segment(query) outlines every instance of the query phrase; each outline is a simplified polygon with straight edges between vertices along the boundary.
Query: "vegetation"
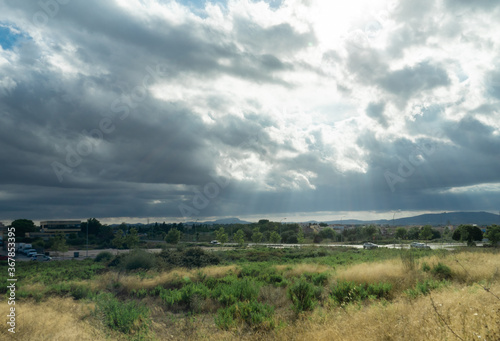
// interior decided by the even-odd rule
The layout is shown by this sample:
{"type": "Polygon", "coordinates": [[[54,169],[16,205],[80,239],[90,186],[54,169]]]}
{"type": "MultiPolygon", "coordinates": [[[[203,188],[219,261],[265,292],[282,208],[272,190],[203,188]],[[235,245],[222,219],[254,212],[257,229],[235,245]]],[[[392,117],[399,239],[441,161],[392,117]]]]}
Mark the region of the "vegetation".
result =
{"type": "Polygon", "coordinates": [[[481,241],[483,238],[483,234],[481,230],[476,226],[466,225],[460,225],[454,232],[452,236],[453,239],[459,241],[464,241],[468,243],[469,244],[473,243],[475,241],[481,241]]]}
{"type": "MultiPolygon", "coordinates": [[[[102,252],[93,260],[69,260],[53,262],[18,262],[16,266],[17,286],[16,295],[19,317],[17,337],[29,339],[32,334],[43,340],[104,340],[109,339],[128,340],[204,339],[209,340],[256,339],[288,340],[319,339],[366,340],[377,339],[442,340],[459,338],[496,340],[500,337],[497,312],[500,308],[500,275],[498,269],[500,254],[498,248],[461,248],[455,251],[418,249],[401,250],[385,248],[366,250],[351,248],[302,247],[278,248],[211,248],[189,247],[184,244],[170,245],[157,254],[138,249],[115,256],[108,252],[102,252]]],[[[251,228],[239,228],[234,234],[226,228],[217,228],[218,237],[230,236],[240,245],[250,240],[272,241],[279,236],[279,225],[263,220],[251,228]]],[[[283,225],[283,234],[287,241],[304,239],[310,243],[314,237],[298,228],[283,225]]],[[[345,234],[341,237],[377,238],[382,231],[361,228],[358,235],[345,234]]],[[[337,240],[339,234],[326,227],[318,238],[337,240]]],[[[132,227],[120,226],[120,238],[135,234],[132,227]]],[[[432,229],[417,229],[418,236],[433,238],[435,234],[432,229]]],[[[178,235],[177,244],[182,237],[181,230],[172,227],[165,235],[178,235]]],[[[7,295],[7,281],[2,279],[0,294],[7,295]]],[[[1,304],[0,312],[6,320],[9,306],[1,304]]],[[[0,339],[7,338],[5,327],[0,333],[0,339]]],[[[0,270],[6,273],[5,264],[0,264],[0,270]]]]}
{"type": "Polygon", "coordinates": [[[181,237],[181,233],[179,230],[175,229],[171,229],[167,234],[165,238],[166,243],[175,244],[179,243],[181,237]]]}
{"type": "Polygon", "coordinates": [[[496,247],[500,242],[500,226],[496,225],[488,226],[485,237],[488,238],[491,244],[496,247]]]}

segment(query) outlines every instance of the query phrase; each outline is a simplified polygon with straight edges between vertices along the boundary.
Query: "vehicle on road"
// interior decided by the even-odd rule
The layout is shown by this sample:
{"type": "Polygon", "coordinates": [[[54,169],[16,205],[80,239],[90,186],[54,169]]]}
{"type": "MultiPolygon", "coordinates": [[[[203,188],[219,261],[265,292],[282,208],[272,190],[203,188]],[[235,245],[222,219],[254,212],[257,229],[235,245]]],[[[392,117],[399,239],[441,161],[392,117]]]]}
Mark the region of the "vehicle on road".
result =
{"type": "Polygon", "coordinates": [[[38,251],[34,250],[29,252],[26,254],[26,256],[31,258],[33,256],[37,254],[37,252],[38,251]]]}
{"type": "Polygon", "coordinates": [[[213,240],[209,243],[216,245],[220,245],[220,241],[219,243],[217,240],[213,240]]]}
{"type": "Polygon", "coordinates": [[[23,250],[23,253],[26,255],[30,255],[28,254],[34,252],[36,255],[36,252],[37,254],[36,249],[31,248],[23,250]]]}
{"type": "Polygon", "coordinates": [[[371,249],[378,248],[378,245],[374,244],[370,242],[367,242],[363,244],[363,249],[371,249]]]}
{"type": "Polygon", "coordinates": [[[414,242],[410,244],[411,249],[412,248],[429,249],[430,249],[430,246],[427,245],[423,243],[414,242]]]}
{"type": "Polygon", "coordinates": [[[32,256],[31,260],[34,261],[48,261],[52,260],[52,257],[46,255],[40,254],[36,254],[32,256]]]}

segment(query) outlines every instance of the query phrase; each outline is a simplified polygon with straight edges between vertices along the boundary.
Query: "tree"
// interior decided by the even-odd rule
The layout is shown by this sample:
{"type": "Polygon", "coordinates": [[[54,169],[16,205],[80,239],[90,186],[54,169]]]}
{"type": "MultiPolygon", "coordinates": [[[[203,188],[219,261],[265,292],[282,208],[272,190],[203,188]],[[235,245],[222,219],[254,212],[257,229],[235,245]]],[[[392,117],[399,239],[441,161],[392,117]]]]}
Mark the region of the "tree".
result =
{"type": "Polygon", "coordinates": [[[244,230],[239,229],[234,236],[234,238],[235,242],[239,244],[239,246],[243,246],[245,242],[245,235],[243,231],[244,230]]]}
{"type": "Polygon", "coordinates": [[[398,227],[397,229],[396,227],[396,232],[395,234],[396,238],[401,239],[405,239],[407,236],[407,230],[403,227],[398,227]]]}
{"type": "Polygon", "coordinates": [[[274,231],[271,234],[269,239],[271,243],[275,244],[280,242],[281,240],[281,238],[278,232],[274,231]]]}
{"type": "Polygon", "coordinates": [[[52,238],[54,238],[52,244],[51,249],[57,252],[57,253],[59,257],[59,252],[67,252],[68,250],[68,245],[66,244],[66,240],[64,235],[62,234],[57,234],[57,235],[52,238]]]}
{"type": "Polygon", "coordinates": [[[135,246],[139,244],[139,238],[138,234],[137,229],[133,228],[131,228],[128,234],[125,236],[124,241],[125,246],[130,249],[135,247],[135,246]]]}
{"type": "Polygon", "coordinates": [[[376,226],[374,225],[367,225],[363,230],[363,232],[370,238],[368,239],[373,239],[373,237],[377,231],[378,230],[376,226]]]}
{"type": "Polygon", "coordinates": [[[28,232],[35,232],[36,228],[33,221],[32,220],[24,219],[16,219],[18,220],[14,220],[11,224],[11,226],[15,228],[16,237],[25,237],[25,233],[28,232]]]}
{"type": "Polygon", "coordinates": [[[228,237],[223,227],[220,228],[220,229],[216,231],[216,239],[222,244],[226,243],[228,241],[228,237]]]}
{"type": "Polygon", "coordinates": [[[112,228],[111,227],[107,225],[104,225],[99,228],[98,237],[101,241],[105,243],[109,243],[113,238],[114,237],[112,228]]]}
{"type": "Polygon", "coordinates": [[[122,248],[124,243],[124,234],[123,230],[119,229],[116,233],[115,236],[111,242],[112,245],[116,248],[122,248]]]}
{"type": "Polygon", "coordinates": [[[260,229],[261,228],[257,227],[253,229],[252,240],[255,243],[260,243],[262,241],[263,235],[260,231],[260,229]]]}
{"type": "Polygon", "coordinates": [[[181,236],[181,232],[175,228],[172,228],[167,234],[165,237],[165,241],[170,244],[178,244],[180,240],[181,236]]]}
{"type": "Polygon", "coordinates": [[[489,239],[490,243],[496,247],[497,247],[499,242],[500,242],[500,226],[496,225],[493,225],[488,227],[486,232],[485,237],[489,239]]]}
{"type": "Polygon", "coordinates": [[[315,243],[321,243],[323,239],[324,238],[320,235],[322,234],[314,234],[313,241],[315,243]]]}
{"type": "Polygon", "coordinates": [[[412,240],[420,238],[419,237],[420,229],[418,227],[414,226],[409,229],[407,233],[408,237],[408,239],[412,240]]]}
{"type": "Polygon", "coordinates": [[[474,242],[472,241],[481,241],[483,238],[483,234],[481,230],[476,226],[466,225],[460,225],[454,232],[452,236],[453,239],[459,241],[466,242],[469,244],[474,242]]]}
{"type": "Polygon", "coordinates": [[[299,231],[297,235],[297,240],[299,244],[304,244],[305,240],[304,233],[302,229],[303,228],[299,228],[299,231]]]}
{"type": "Polygon", "coordinates": [[[334,230],[331,228],[323,228],[319,233],[322,239],[334,239],[336,234],[334,230]]]}
{"type": "Polygon", "coordinates": [[[419,234],[420,239],[426,240],[430,240],[431,239],[433,235],[432,231],[432,227],[430,225],[426,225],[422,227],[419,234]]]}
{"type": "Polygon", "coordinates": [[[267,219],[262,219],[258,221],[258,224],[261,225],[269,223],[269,220],[267,219]]]}
{"type": "Polygon", "coordinates": [[[85,222],[81,223],[81,231],[84,233],[86,233],[88,227],[88,234],[95,235],[97,235],[102,225],[96,218],[90,218],[85,222]]]}

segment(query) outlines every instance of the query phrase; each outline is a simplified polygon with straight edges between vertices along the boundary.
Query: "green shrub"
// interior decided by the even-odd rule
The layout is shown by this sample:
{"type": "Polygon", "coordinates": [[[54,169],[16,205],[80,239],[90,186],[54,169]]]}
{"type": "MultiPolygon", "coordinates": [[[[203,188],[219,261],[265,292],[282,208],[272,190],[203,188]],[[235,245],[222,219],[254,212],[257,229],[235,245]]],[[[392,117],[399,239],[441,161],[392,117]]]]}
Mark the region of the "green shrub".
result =
{"type": "Polygon", "coordinates": [[[325,273],[317,273],[319,274],[314,274],[310,275],[310,279],[314,285],[321,286],[323,286],[327,284],[328,280],[328,275],[325,273]]]}
{"type": "Polygon", "coordinates": [[[367,296],[362,288],[357,286],[354,282],[346,281],[341,281],[332,287],[330,291],[330,295],[336,302],[340,304],[344,304],[352,302],[360,299],[361,298],[366,298],[367,296]]]}
{"type": "Polygon", "coordinates": [[[422,267],[422,271],[427,272],[428,272],[432,269],[431,268],[426,262],[423,262],[422,267]]]}
{"type": "Polygon", "coordinates": [[[261,284],[247,279],[241,280],[236,280],[228,284],[220,284],[213,289],[212,294],[212,298],[217,299],[222,305],[227,306],[234,304],[240,301],[249,301],[253,300],[257,298],[260,290],[261,284]]]}
{"type": "Polygon", "coordinates": [[[150,269],[154,267],[155,263],[155,257],[151,254],[146,251],[141,249],[138,249],[131,252],[121,259],[120,263],[120,267],[128,271],[132,270],[141,269],[150,269]]]}
{"type": "Polygon", "coordinates": [[[391,283],[383,283],[385,282],[365,284],[367,283],[358,284],[348,281],[341,281],[331,288],[330,295],[337,303],[341,304],[345,304],[357,301],[361,301],[369,298],[376,299],[384,298],[388,298],[392,287],[391,283]]]}
{"type": "Polygon", "coordinates": [[[197,247],[195,248],[191,248],[184,251],[181,257],[181,261],[183,266],[187,268],[198,268],[207,266],[211,265],[215,265],[219,264],[220,260],[218,256],[212,253],[207,253],[202,248],[197,247]]]}
{"type": "Polygon", "coordinates": [[[94,314],[102,319],[106,325],[112,329],[119,331],[125,334],[140,332],[147,332],[151,323],[150,318],[150,313],[148,308],[133,301],[127,302],[122,302],[111,295],[105,295],[103,294],[98,297],[94,314]]]}
{"type": "Polygon", "coordinates": [[[293,309],[298,313],[304,311],[308,311],[313,309],[315,305],[315,301],[316,291],[314,285],[305,280],[301,278],[288,288],[288,296],[291,300],[293,304],[293,309]]]}
{"type": "Polygon", "coordinates": [[[75,285],[71,286],[70,292],[72,296],[75,300],[78,300],[88,298],[92,298],[93,294],[92,290],[87,286],[81,285],[75,285]]]}
{"type": "Polygon", "coordinates": [[[107,251],[102,251],[96,256],[94,260],[95,262],[99,262],[103,261],[105,262],[110,261],[113,257],[112,253],[107,251]]]}
{"type": "Polygon", "coordinates": [[[449,279],[452,277],[452,273],[451,269],[447,266],[439,262],[439,263],[434,266],[431,271],[433,275],[439,279],[449,279]]]}
{"type": "Polygon", "coordinates": [[[419,282],[416,283],[415,288],[411,288],[404,291],[409,297],[414,298],[415,298],[421,295],[427,295],[431,290],[446,286],[450,284],[451,283],[445,280],[441,281],[439,281],[430,279],[426,279],[425,281],[419,282]]]}
{"type": "Polygon", "coordinates": [[[215,322],[218,327],[225,330],[230,329],[238,323],[245,322],[250,327],[254,329],[265,330],[271,330],[275,328],[274,318],[273,320],[274,308],[272,306],[258,302],[255,299],[248,302],[238,302],[237,304],[227,307],[219,309],[215,318],[215,322]]]}

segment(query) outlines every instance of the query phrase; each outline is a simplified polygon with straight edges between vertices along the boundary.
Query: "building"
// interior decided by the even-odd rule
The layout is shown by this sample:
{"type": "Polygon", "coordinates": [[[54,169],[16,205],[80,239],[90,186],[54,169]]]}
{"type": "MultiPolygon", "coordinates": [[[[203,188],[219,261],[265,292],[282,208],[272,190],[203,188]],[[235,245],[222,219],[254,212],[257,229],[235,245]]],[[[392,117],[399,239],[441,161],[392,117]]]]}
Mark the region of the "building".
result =
{"type": "Polygon", "coordinates": [[[40,232],[45,233],[50,233],[54,234],[61,233],[77,233],[81,231],[81,220],[62,220],[58,221],[40,221],[40,232]]]}
{"type": "Polygon", "coordinates": [[[44,239],[48,239],[50,237],[60,233],[65,234],[63,235],[68,236],[73,233],[77,233],[81,231],[81,220],[58,220],[54,221],[40,221],[40,232],[30,232],[26,233],[26,237],[37,238],[35,237],[40,237],[44,239]]]}

